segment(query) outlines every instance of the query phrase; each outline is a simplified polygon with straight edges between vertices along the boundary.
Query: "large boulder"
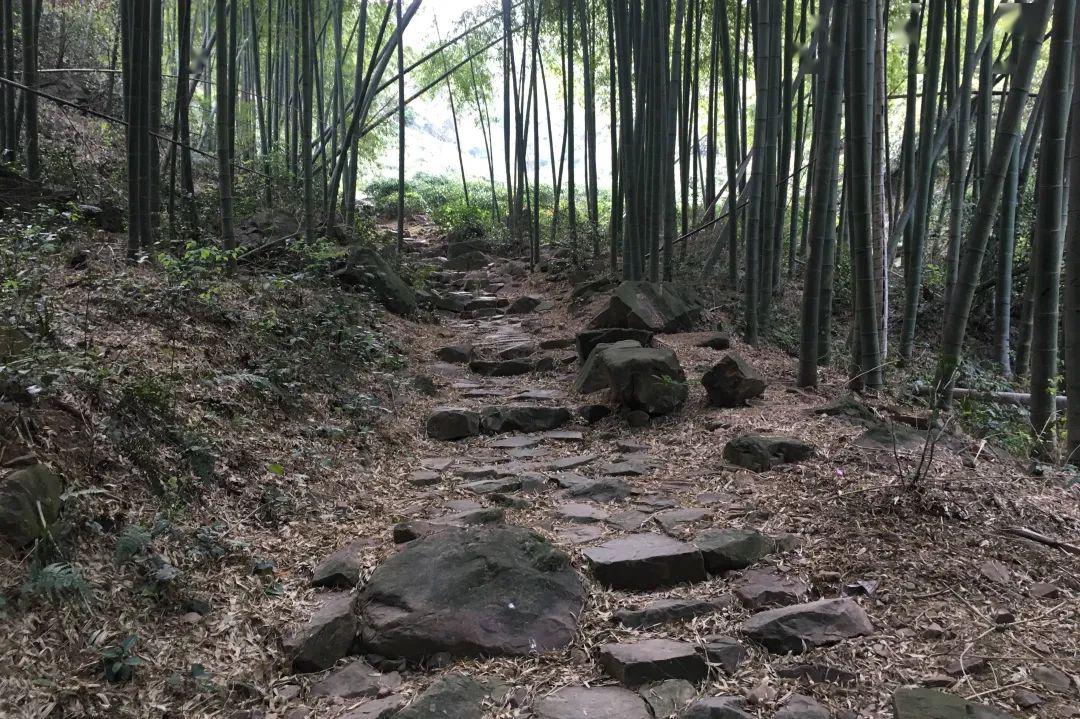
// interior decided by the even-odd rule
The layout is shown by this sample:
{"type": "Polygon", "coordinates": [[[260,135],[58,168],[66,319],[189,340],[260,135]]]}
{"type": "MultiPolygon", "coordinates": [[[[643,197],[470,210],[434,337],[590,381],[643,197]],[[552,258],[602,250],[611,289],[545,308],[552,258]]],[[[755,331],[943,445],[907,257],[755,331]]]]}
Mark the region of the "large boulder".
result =
{"type": "Polygon", "coordinates": [[[685,375],[674,352],[665,348],[654,348],[614,347],[601,351],[601,359],[606,370],[613,397],[625,408],[630,411],[639,410],[655,416],[668,414],[677,410],[686,402],[689,392],[685,375]]]}
{"type": "Polygon", "coordinates": [[[739,354],[731,353],[722,359],[702,377],[701,381],[707,393],[710,405],[721,407],[736,407],[744,405],[747,401],[763,394],[767,386],[764,377],[739,354]]]}
{"type": "Polygon", "coordinates": [[[376,569],[358,598],[363,646],[365,650],[387,656],[417,659],[443,651],[455,656],[524,656],[563,648],[573,641],[585,594],[581,580],[570,564],[569,557],[539,535],[521,527],[493,526],[449,530],[411,543],[376,569]]]}
{"type": "Polygon", "coordinates": [[[620,284],[611,297],[606,308],[590,323],[590,328],[621,327],[643,329],[659,333],[668,333],[692,330],[700,315],[700,306],[692,300],[688,301],[687,293],[677,288],[671,283],[656,283],[641,281],[627,281],[620,284]]]}
{"type": "Polygon", "coordinates": [[[873,628],[864,610],[853,600],[846,598],[828,599],[770,610],[753,615],[742,624],[742,631],[749,638],[761,644],[771,651],[801,653],[813,647],[830,645],[845,639],[872,634],[873,628]]]}
{"type": "Polygon", "coordinates": [[[987,706],[967,701],[962,697],[931,689],[917,688],[900,688],[893,694],[893,708],[896,719],[1011,719],[1009,714],[987,706]]]}
{"type": "Polygon", "coordinates": [[[484,408],[481,418],[481,425],[484,431],[494,434],[508,432],[541,432],[555,429],[569,421],[572,412],[563,407],[549,407],[525,404],[491,406],[484,408]]]}
{"type": "Polygon", "coordinates": [[[405,283],[384,258],[373,249],[362,246],[354,246],[350,251],[347,266],[337,273],[338,277],[347,284],[363,287],[371,290],[390,311],[399,314],[410,314],[416,311],[417,305],[416,295],[412,287],[405,283]]]}
{"type": "Polygon", "coordinates": [[[628,339],[610,343],[601,343],[593,348],[588,358],[580,368],[575,378],[574,387],[575,391],[581,394],[590,394],[609,387],[609,380],[607,370],[602,358],[603,351],[610,348],[642,348],[642,344],[636,340],[628,339]]]}
{"type": "Polygon", "coordinates": [[[316,610],[308,621],[284,640],[284,647],[291,660],[295,672],[315,672],[330,668],[339,660],[354,651],[357,633],[357,618],[353,610],[353,597],[348,593],[343,592],[329,596],[316,610]]]}
{"type": "Polygon", "coordinates": [[[48,526],[57,520],[61,504],[62,482],[47,466],[35,464],[10,473],[0,481],[0,553],[13,553],[45,535],[48,526]]]}
{"type": "Polygon", "coordinates": [[[652,346],[653,338],[653,333],[647,330],[624,328],[603,328],[605,329],[586,330],[576,335],[576,345],[579,364],[584,364],[589,358],[596,347],[602,344],[611,344],[627,340],[634,340],[641,346],[652,346]]]}
{"type": "Polygon", "coordinates": [[[795,438],[778,436],[769,436],[754,434],[745,434],[734,438],[727,443],[723,451],[723,458],[731,464],[756,472],[763,472],[779,465],[803,461],[813,456],[815,449],[813,445],[795,438]]]}

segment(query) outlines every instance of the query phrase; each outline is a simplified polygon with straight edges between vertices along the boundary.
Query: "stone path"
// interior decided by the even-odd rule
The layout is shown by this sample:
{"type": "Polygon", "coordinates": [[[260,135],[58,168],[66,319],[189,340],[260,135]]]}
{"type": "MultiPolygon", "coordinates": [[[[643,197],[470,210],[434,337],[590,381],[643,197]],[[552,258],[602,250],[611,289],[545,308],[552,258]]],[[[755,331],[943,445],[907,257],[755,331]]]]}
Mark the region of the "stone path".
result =
{"type": "MultiPolygon", "coordinates": [[[[683,487],[651,479],[662,458],[647,445],[617,437],[609,427],[647,423],[685,402],[685,378],[673,351],[654,348],[651,331],[617,327],[579,334],[567,326],[563,336],[540,338],[538,316],[552,299],[521,292],[517,266],[501,262],[501,273],[440,271],[434,275],[429,301],[446,314],[443,326],[453,340],[437,351],[434,370],[448,382],[452,395],[430,413],[423,431],[439,445],[439,456],[410,457],[409,484],[428,508],[391,528],[400,550],[369,573],[358,563],[359,544],[350,544],[325,558],[316,568],[314,584],[336,591],[287,642],[294,672],[332,671],[310,685],[309,696],[346,701],[347,717],[439,717],[530,716],[542,719],[738,718],[760,715],[746,696],[709,693],[750,661],[795,680],[843,685],[858,678],[842,666],[780,659],[876,634],[873,620],[855,598],[823,594],[786,567],[785,556],[798,542],[759,531],[747,521],[730,522],[731,511],[748,518],[737,495],[704,491],[687,504],[683,487]],[[528,657],[571,649],[610,684],[546,686],[535,694],[492,677],[466,676],[475,657],[528,657]],[[734,624],[737,635],[690,636],[673,628],[716,615],[746,618],[734,624]],[[402,673],[437,678],[412,699],[401,692],[402,673]],[[609,613],[615,633],[583,618],[609,613]],[[357,595],[340,593],[355,586],[366,575],[357,595]],[[599,386],[611,394],[581,396],[599,386]]],[[[727,462],[759,472],[812,457],[815,448],[795,438],[746,434],[732,441],[722,455],[727,462]]],[[[717,407],[737,406],[764,392],[766,379],[742,358],[731,353],[704,376],[707,394],[717,407]]],[[[895,694],[897,719],[999,716],[953,695],[921,690],[895,694]]],[[[810,697],[794,693],[773,706],[778,719],[811,719],[832,716],[832,711],[810,697]]],[[[702,345],[726,350],[727,337],[714,332],[702,345]]],[[[681,308],[676,319],[659,321],[664,328],[686,320],[681,308]]]]}

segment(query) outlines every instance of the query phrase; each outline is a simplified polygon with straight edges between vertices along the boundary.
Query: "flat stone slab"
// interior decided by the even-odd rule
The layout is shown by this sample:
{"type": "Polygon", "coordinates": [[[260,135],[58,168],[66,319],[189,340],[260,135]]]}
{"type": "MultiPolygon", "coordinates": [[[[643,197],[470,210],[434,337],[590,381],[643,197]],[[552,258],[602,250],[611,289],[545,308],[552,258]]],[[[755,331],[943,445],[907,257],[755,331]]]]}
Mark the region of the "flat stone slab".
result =
{"type": "Polygon", "coordinates": [[[932,689],[912,688],[897,689],[893,696],[893,708],[896,719],[1010,719],[1011,715],[988,706],[967,701],[961,697],[932,689]]]}
{"type": "Polygon", "coordinates": [[[576,455],[555,460],[549,465],[549,469],[553,471],[565,471],[585,466],[593,462],[598,459],[598,455],[590,454],[585,455],[576,455]]]}
{"type": "Polygon", "coordinates": [[[705,579],[704,565],[699,552],[690,545],[663,535],[642,533],[612,540],[596,547],[587,549],[584,553],[590,564],[592,573],[602,584],[615,589],[648,590],[688,582],[696,582],[705,579]]]}
{"type": "Polygon", "coordinates": [[[774,551],[775,543],[769,536],[752,529],[722,529],[703,532],[694,539],[694,543],[702,553],[707,569],[710,573],[744,569],[752,565],[774,551]]]}
{"type": "Polygon", "coordinates": [[[536,701],[532,708],[533,715],[538,719],[653,719],[644,700],[637,693],[618,687],[566,687],[536,701]]]}
{"type": "Polygon", "coordinates": [[[654,717],[665,718],[675,716],[688,706],[697,695],[697,691],[693,684],[683,679],[669,679],[642,688],[639,693],[649,705],[654,717]]]}
{"type": "Polygon", "coordinates": [[[481,424],[484,431],[491,433],[520,432],[529,433],[553,430],[566,423],[571,417],[570,411],[562,407],[549,407],[526,404],[516,404],[488,407],[482,411],[481,424]]]}
{"type": "Polygon", "coordinates": [[[770,570],[749,570],[732,588],[733,593],[743,605],[750,609],[762,609],[769,606],[782,606],[794,604],[805,600],[809,592],[807,584],[798,579],[782,575],[770,570]]]}
{"type": "Polygon", "coordinates": [[[570,564],[569,557],[535,532],[519,527],[494,526],[447,530],[408,545],[377,568],[357,598],[364,650],[390,657],[417,659],[444,651],[453,656],[525,656],[563,648],[573,640],[585,595],[581,580],[570,564]]]}
{"type": "Polygon", "coordinates": [[[415,698],[409,706],[395,715],[396,719],[473,719],[483,715],[486,705],[500,703],[507,687],[497,680],[482,678],[475,678],[463,675],[449,675],[437,680],[423,692],[415,698]]]}
{"type": "Polygon", "coordinates": [[[598,502],[605,503],[621,500],[631,496],[631,487],[624,481],[617,478],[589,478],[571,474],[559,474],[555,478],[560,487],[564,488],[568,497],[591,499],[598,502]]]}
{"type": "Polygon", "coordinates": [[[505,437],[492,441],[490,446],[494,448],[505,449],[519,449],[532,447],[542,443],[542,438],[538,436],[528,435],[512,435],[514,436],[505,437]]]}
{"type": "Polygon", "coordinates": [[[621,625],[633,628],[641,628],[663,624],[689,620],[701,616],[712,614],[723,606],[723,602],[712,600],[678,599],[662,599],[639,608],[629,608],[620,610],[615,613],[614,617],[621,625]]]}
{"type": "Polygon", "coordinates": [[[755,715],[749,713],[745,710],[743,698],[734,696],[718,696],[699,700],[690,706],[680,719],[755,719],[755,715]]]}
{"type": "Polygon", "coordinates": [[[410,473],[408,480],[411,485],[419,487],[425,487],[434,485],[441,481],[441,476],[439,472],[428,470],[417,470],[410,473]]]}
{"type": "Polygon", "coordinates": [[[573,545],[587,544],[595,541],[601,538],[604,534],[602,529],[594,525],[573,525],[556,530],[556,537],[561,542],[573,545]]]}
{"type": "Polygon", "coordinates": [[[401,675],[397,672],[382,673],[362,660],[356,660],[332,671],[328,676],[312,685],[308,692],[316,696],[339,697],[348,699],[357,698],[371,698],[390,693],[399,688],[401,684],[401,675]]]}
{"type": "Polygon", "coordinates": [[[709,662],[718,665],[728,674],[734,674],[740,663],[747,657],[747,650],[736,638],[720,635],[711,635],[705,637],[700,648],[709,662]]]}
{"type": "Polygon", "coordinates": [[[558,518],[564,521],[581,524],[592,524],[602,522],[608,519],[609,513],[596,506],[584,503],[578,503],[572,502],[561,504],[555,508],[555,513],[558,518]]]}
{"type": "Polygon", "coordinates": [[[676,532],[684,529],[688,526],[705,520],[711,517],[711,513],[709,510],[698,508],[684,508],[680,509],[673,509],[662,511],[656,515],[656,519],[666,532],[676,532]]]}
{"type": "Polygon", "coordinates": [[[874,629],[864,610],[854,600],[843,598],[822,600],[766,611],[754,615],[742,623],[742,632],[750,639],[761,644],[771,651],[801,653],[812,647],[831,645],[843,640],[871,634],[874,629]]]}
{"type": "Polygon", "coordinates": [[[650,639],[632,643],[607,644],[600,646],[598,661],[606,672],[625,686],[636,687],[647,683],[669,679],[682,679],[692,682],[702,681],[707,675],[709,668],[693,644],[664,639],[650,639]]]}

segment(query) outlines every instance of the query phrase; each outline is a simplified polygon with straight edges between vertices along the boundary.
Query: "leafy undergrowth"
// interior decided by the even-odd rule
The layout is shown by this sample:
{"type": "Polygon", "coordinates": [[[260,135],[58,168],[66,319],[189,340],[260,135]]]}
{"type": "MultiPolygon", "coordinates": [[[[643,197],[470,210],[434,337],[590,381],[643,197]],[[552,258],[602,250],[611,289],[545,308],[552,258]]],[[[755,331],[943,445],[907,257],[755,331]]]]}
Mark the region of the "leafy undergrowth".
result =
{"type": "MultiPolygon", "coordinates": [[[[29,662],[34,670],[0,680],[0,714],[17,711],[7,701],[29,696],[20,711],[44,717],[51,707],[64,706],[71,715],[97,716],[109,713],[111,684],[142,674],[165,675],[180,704],[200,705],[234,691],[171,647],[184,621],[211,611],[231,625],[238,599],[257,617],[282,595],[272,556],[258,545],[283,524],[315,513],[311,479],[355,464],[381,436],[398,403],[412,390],[404,372],[405,356],[395,337],[409,336],[366,297],[341,290],[328,275],[325,255],[302,247],[277,254],[274,271],[241,269],[232,277],[221,254],[193,246],[131,266],[123,261],[122,238],[87,227],[75,207],[9,213],[0,223],[2,277],[0,330],[18,342],[17,352],[0,361],[0,439],[3,461],[31,454],[54,467],[66,482],[62,522],[28,555],[0,560],[0,608],[9,629],[0,640],[0,656],[8,667],[29,662]],[[148,655],[156,666],[142,669],[148,655]]],[[[248,641],[251,622],[235,624],[248,641]]]]}

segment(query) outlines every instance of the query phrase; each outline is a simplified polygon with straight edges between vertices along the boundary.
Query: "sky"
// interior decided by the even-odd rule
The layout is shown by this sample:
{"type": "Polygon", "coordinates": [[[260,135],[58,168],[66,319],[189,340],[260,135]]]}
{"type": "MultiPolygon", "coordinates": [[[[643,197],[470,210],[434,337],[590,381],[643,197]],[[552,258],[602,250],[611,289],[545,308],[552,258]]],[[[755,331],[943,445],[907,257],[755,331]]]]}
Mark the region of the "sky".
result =
{"type": "MultiPolygon", "coordinates": [[[[452,118],[446,88],[442,84],[409,105],[410,121],[406,133],[406,177],[422,172],[437,175],[460,175],[452,118]]],[[[483,0],[424,0],[406,32],[406,46],[415,49],[428,47],[436,38],[435,22],[444,38],[462,14],[477,7],[491,3],[483,0]]],[[[468,179],[487,180],[488,163],[482,130],[477,122],[471,98],[455,97],[465,170],[468,179]]],[[[606,139],[607,131],[606,112],[597,112],[599,185],[606,186],[610,171],[610,147],[606,139]]],[[[494,162],[497,183],[501,174],[502,154],[501,99],[491,106],[494,162]]],[[[548,74],[553,114],[553,129],[557,153],[562,140],[561,97],[558,92],[558,77],[548,74]]],[[[575,127],[577,139],[576,176],[583,182],[584,119],[579,97],[575,127]]],[[[391,140],[375,171],[381,176],[397,177],[396,141],[391,140]]],[[[541,177],[551,182],[549,141],[546,130],[546,117],[541,118],[541,177]]],[[[420,88],[407,82],[406,94],[410,94],[420,88]]],[[[531,136],[527,164],[532,174],[531,136]]],[[[489,60],[495,64],[497,55],[494,49],[489,54],[489,60]]],[[[496,82],[501,71],[495,66],[496,82]]]]}

